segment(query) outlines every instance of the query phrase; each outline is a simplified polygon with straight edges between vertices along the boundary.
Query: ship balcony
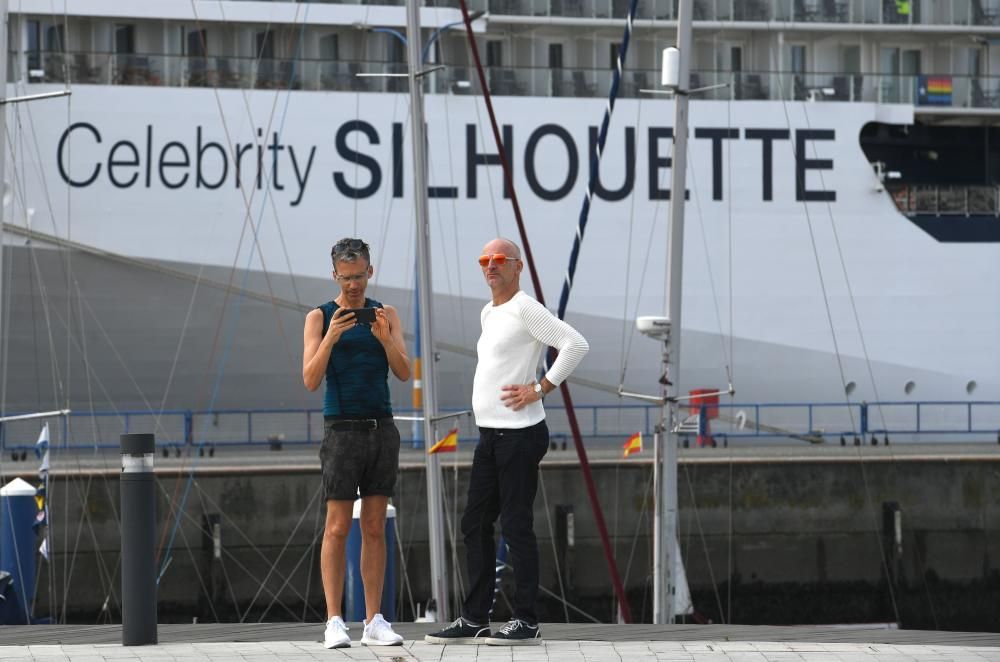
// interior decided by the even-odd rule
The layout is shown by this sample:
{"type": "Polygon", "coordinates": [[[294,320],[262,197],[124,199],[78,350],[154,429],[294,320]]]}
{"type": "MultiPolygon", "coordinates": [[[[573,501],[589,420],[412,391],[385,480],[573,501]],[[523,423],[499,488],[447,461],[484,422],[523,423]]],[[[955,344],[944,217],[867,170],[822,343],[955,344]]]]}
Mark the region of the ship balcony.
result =
{"type": "Polygon", "coordinates": [[[990,186],[930,185],[894,183],[886,187],[899,211],[907,216],[924,215],[959,217],[986,216],[995,218],[1000,225],[1000,187],[990,186]]]}
{"type": "Polygon", "coordinates": [[[1000,186],[975,186],[892,183],[885,185],[898,210],[911,222],[940,243],[1000,243],[1000,186]]]}
{"type": "MultiPolygon", "coordinates": [[[[894,26],[921,25],[958,25],[985,26],[1000,25],[1000,0],[693,0],[694,21],[719,22],[757,22],[857,24],[894,26]]],[[[496,15],[548,18],[616,19],[625,17],[630,0],[469,0],[469,11],[484,10],[496,15]]],[[[677,0],[638,0],[637,19],[677,20],[677,0]]],[[[404,0],[347,1],[311,0],[331,4],[404,5],[404,0]]],[[[431,0],[426,5],[454,7],[458,4],[450,0],[431,0]]]]}
{"type": "MultiPolygon", "coordinates": [[[[58,53],[11,53],[11,78],[29,83],[63,83],[80,84],[372,92],[406,92],[406,78],[359,77],[358,73],[406,73],[406,64],[377,61],[336,61],[309,59],[261,59],[250,57],[199,57],[153,54],[127,54],[84,52],[58,53]]],[[[736,72],[694,69],[691,73],[691,89],[723,84],[727,86],[697,94],[697,100],[773,100],[827,102],[864,102],[906,104],[929,109],[1000,109],[1000,77],[951,75],[907,75],[753,71],[736,72]]],[[[491,93],[502,96],[571,97],[607,97],[613,72],[604,68],[486,67],[491,93]]],[[[441,94],[469,94],[479,91],[474,69],[466,66],[448,66],[427,76],[427,92],[441,94]]],[[[656,88],[660,71],[650,69],[627,69],[619,88],[619,97],[634,98],[641,96],[640,90],[656,88]]]]}

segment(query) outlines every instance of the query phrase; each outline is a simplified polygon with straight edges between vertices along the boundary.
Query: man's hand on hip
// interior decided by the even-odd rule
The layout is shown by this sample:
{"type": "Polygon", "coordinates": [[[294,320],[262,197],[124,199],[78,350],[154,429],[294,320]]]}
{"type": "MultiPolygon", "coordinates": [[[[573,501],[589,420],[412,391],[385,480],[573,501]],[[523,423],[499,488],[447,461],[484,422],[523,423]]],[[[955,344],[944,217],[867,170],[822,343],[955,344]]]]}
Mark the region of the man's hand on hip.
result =
{"type": "Polygon", "coordinates": [[[511,408],[515,411],[519,411],[524,407],[530,404],[542,400],[543,394],[535,391],[535,383],[534,381],[526,385],[518,385],[516,384],[506,385],[501,388],[501,399],[506,407],[511,408]]]}

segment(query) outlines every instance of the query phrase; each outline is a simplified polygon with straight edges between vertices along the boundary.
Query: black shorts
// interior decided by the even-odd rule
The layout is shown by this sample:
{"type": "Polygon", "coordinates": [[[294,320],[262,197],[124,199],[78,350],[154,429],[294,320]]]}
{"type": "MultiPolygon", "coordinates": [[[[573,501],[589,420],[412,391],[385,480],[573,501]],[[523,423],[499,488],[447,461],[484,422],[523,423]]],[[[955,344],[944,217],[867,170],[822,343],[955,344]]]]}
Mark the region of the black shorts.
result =
{"type": "Polygon", "coordinates": [[[327,420],[324,426],[324,437],[319,453],[321,463],[325,500],[355,500],[360,492],[361,497],[380,495],[392,498],[397,477],[400,442],[400,435],[391,417],[377,419],[376,429],[334,429],[335,425],[343,422],[327,420]]]}

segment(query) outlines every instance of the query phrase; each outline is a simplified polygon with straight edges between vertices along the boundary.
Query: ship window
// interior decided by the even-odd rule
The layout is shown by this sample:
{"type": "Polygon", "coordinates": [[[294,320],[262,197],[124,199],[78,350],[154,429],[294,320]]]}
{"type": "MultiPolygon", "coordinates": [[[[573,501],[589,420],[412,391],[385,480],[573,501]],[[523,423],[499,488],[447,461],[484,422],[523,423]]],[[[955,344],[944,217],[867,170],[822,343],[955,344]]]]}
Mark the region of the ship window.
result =
{"type": "Polygon", "coordinates": [[[855,45],[845,45],[842,49],[841,56],[842,64],[842,68],[845,73],[861,73],[861,51],[859,46],[855,45]]]}
{"type": "Polygon", "coordinates": [[[394,38],[388,40],[389,56],[389,61],[399,63],[405,63],[406,59],[405,44],[400,40],[394,38]]]}
{"type": "Polygon", "coordinates": [[[55,25],[47,27],[46,32],[45,49],[49,52],[65,52],[65,31],[63,25],[55,25]]]}
{"type": "Polygon", "coordinates": [[[899,61],[899,48],[881,48],[880,64],[881,74],[898,75],[900,70],[899,61]]]}
{"type": "Polygon", "coordinates": [[[912,394],[916,386],[915,382],[911,380],[906,382],[904,386],[904,394],[908,395],[912,394]]]}
{"type": "Polygon", "coordinates": [[[718,45],[714,52],[714,56],[715,68],[721,72],[732,72],[737,73],[743,71],[743,46],[725,43],[718,45]]]}
{"type": "Polygon", "coordinates": [[[274,61],[274,35],[271,29],[256,33],[255,40],[256,51],[255,56],[258,61],[256,85],[259,88],[281,88],[287,86],[287,82],[281,79],[274,61]]]}
{"type": "Polygon", "coordinates": [[[207,43],[207,34],[205,30],[187,31],[185,46],[188,58],[188,86],[206,86],[210,84],[208,72],[208,64],[206,59],[207,43]]]}
{"type": "Polygon", "coordinates": [[[970,48],[968,51],[968,68],[967,72],[970,76],[977,77],[982,76],[982,51],[978,48],[970,48]]]}
{"type": "Polygon", "coordinates": [[[502,50],[503,42],[498,40],[489,40],[486,45],[486,58],[488,67],[498,67],[503,66],[502,50]]]}
{"type": "Polygon", "coordinates": [[[548,65],[550,69],[558,69],[563,68],[563,45],[560,43],[550,43],[548,46],[548,65]]]}
{"type": "Polygon", "coordinates": [[[897,47],[882,47],[880,53],[880,73],[885,74],[882,78],[880,89],[881,101],[889,103],[913,103],[913,92],[915,88],[911,77],[921,74],[921,52],[917,49],[904,49],[897,47]]]}
{"type": "Polygon", "coordinates": [[[36,70],[41,68],[41,27],[39,21],[31,20],[27,22],[27,38],[26,47],[29,70],[36,70]]]}
{"type": "Polygon", "coordinates": [[[974,380],[970,380],[966,386],[966,391],[968,395],[972,395],[975,390],[976,390],[977,386],[977,382],[974,380]]]}
{"type": "Polygon", "coordinates": [[[115,26],[115,54],[135,54],[135,30],[134,25],[122,25],[120,24],[115,26]]]}
{"type": "Polygon", "coordinates": [[[339,36],[336,34],[330,34],[322,37],[320,41],[320,59],[327,60],[335,61],[339,60],[339,36]]]}
{"type": "Polygon", "coordinates": [[[845,386],[845,394],[849,396],[853,394],[856,389],[856,383],[853,381],[849,381],[845,386]]]}
{"type": "Polygon", "coordinates": [[[790,67],[792,72],[800,74],[806,72],[806,45],[790,45],[790,67]]]}
{"type": "Polygon", "coordinates": [[[799,100],[803,100],[807,98],[809,94],[807,87],[805,76],[807,68],[807,53],[805,45],[798,44],[790,46],[790,69],[793,74],[792,81],[793,88],[791,91],[794,99],[799,100]]]}
{"type": "Polygon", "coordinates": [[[255,57],[261,60],[274,60],[274,40],[272,31],[268,30],[256,33],[256,46],[255,57]]]}
{"type": "Polygon", "coordinates": [[[207,53],[207,34],[205,30],[197,30],[188,32],[187,37],[187,55],[193,57],[204,57],[207,53]]]}

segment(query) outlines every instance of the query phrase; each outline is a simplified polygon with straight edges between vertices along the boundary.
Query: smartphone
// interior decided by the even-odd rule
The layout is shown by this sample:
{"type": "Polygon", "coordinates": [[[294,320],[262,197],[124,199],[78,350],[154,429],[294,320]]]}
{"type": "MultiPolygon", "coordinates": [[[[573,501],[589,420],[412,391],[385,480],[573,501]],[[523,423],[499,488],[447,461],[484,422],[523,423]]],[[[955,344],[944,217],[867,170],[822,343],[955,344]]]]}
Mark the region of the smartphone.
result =
{"type": "Polygon", "coordinates": [[[353,309],[345,309],[343,314],[352,313],[356,316],[354,318],[357,323],[372,325],[375,322],[376,318],[375,308],[355,308],[353,309]]]}

